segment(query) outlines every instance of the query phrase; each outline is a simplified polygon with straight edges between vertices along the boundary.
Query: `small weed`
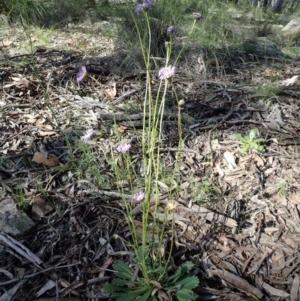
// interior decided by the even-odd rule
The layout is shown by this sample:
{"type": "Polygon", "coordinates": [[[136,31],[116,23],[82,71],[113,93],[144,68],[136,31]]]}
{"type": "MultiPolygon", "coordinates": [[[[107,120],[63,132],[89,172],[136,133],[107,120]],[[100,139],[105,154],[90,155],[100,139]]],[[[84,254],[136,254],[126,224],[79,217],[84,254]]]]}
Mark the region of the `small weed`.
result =
{"type": "Polygon", "coordinates": [[[7,166],[10,162],[9,157],[7,155],[4,155],[0,156],[0,165],[4,165],[7,166]]]}
{"type": "Polygon", "coordinates": [[[161,171],[161,176],[159,182],[163,183],[162,184],[162,185],[166,185],[167,188],[168,186],[168,191],[176,192],[179,187],[179,186],[177,185],[176,176],[174,173],[174,171],[161,171]]]}
{"type": "Polygon", "coordinates": [[[200,204],[201,204],[206,201],[211,199],[215,199],[219,197],[221,194],[221,192],[209,179],[205,178],[198,183],[195,183],[192,189],[192,195],[196,202],[200,204]]]}
{"type": "Polygon", "coordinates": [[[78,141],[74,141],[68,140],[68,137],[66,137],[66,141],[68,146],[69,152],[68,163],[69,161],[69,169],[75,171],[75,175],[79,180],[86,179],[98,186],[102,189],[106,189],[110,188],[107,178],[104,176],[100,166],[101,162],[99,160],[95,155],[92,145],[87,144],[82,140],[78,141]]]}
{"type": "Polygon", "coordinates": [[[287,184],[285,180],[281,180],[278,184],[276,188],[276,193],[280,196],[286,196],[288,187],[287,188],[287,184]]]}
{"type": "Polygon", "coordinates": [[[256,93],[260,93],[272,96],[275,95],[280,95],[281,91],[282,93],[282,88],[274,83],[275,81],[275,83],[280,79],[279,76],[280,75],[273,75],[273,77],[270,77],[268,83],[264,84],[263,86],[258,88],[256,91],[256,93]]]}
{"type": "Polygon", "coordinates": [[[248,152],[249,149],[254,149],[260,152],[264,152],[264,147],[260,144],[265,141],[263,138],[255,138],[258,132],[257,129],[253,128],[255,129],[251,129],[249,135],[245,136],[240,135],[242,134],[237,134],[235,135],[238,140],[242,143],[241,148],[242,151],[244,152],[248,152]]]}
{"type": "Polygon", "coordinates": [[[117,261],[113,264],[113,268],[116,272],[116,276],[110,284],[106,284],[104,288],[107,293],[118,294],[117,301],[142,300],[156,301],[163,300],[162,296],[171,295],[174,299],[179,301],[194,300],[196,297],[192,290],[197,287],[199,281],[197,277],[187,275],[194,264],[190,262],[186,262],[180,266],[174,271],[171,266],[166,267],[162,266],[155,268],[151,265],[151,260],[149,256],[147,259],[147,266],[149,274],[152,278],[148,280],[134,276],[134,271],[122,261],[117,261]]]}
{"type": "Polygon", "coordinates": [[[15,195],[14,194],[14,198],[16,202],[17,203],[20,210],[26,211],[30,208],[30,204],[28,199],[26,199],[23,189],[18,189],[15,195]]]}
{"type": "Polygon", "coordinates": [[[34,28],[33,26],[32,36],[33,34],[34,39],[38,45],[42,45],[44,44],[48,45],[52,41],[54,33],[54,31],[50,29],[42,29],[39,27],[35,26],[34,28]]]}

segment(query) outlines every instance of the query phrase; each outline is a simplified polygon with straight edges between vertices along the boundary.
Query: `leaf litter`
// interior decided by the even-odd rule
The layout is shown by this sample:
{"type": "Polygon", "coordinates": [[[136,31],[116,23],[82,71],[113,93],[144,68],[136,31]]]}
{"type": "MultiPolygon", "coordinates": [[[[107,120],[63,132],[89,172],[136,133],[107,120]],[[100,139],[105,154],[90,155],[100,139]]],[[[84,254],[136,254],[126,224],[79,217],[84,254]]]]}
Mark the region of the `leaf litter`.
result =
{"type": "MultiPolygon", "coordinates": [[[[17,239],[0,231],[0,242],[4,247],[0,261],[0,286],[6,289],[0,300],[48,298],[59,296],[59,300],[76,300],[108,298],[103,292],[103,286],[112,276],[111,264],[118,259],[129,260],[132,253],[121,237],[128,239],[130,235],[123,213],[125,208],[120,193],[116,190],[105,155],[116,142],[111,132],[115,119],[120,133],[125,140],[134,142],[132,150],[137,166],[141,159],[136,136],[142,125],[141,95],[143,84],[131,69],[120,70],[117,66],[127,53],[114,51],[109,40],[107,47],[113,54],[86,58],[77,49],[66,50],[48,47],[31,55],[23,54],[22,59],[14,53],[1,62],[1,77],[4,83],[1,93],[0,123],[0,180],[1,196],[15,194],[21,182],[27,181],[23,196],[32,203],[32,212],[28,213],[36,225],[34,229],[17,239]],[[90,127],[100,129],[92,145],[98,159],[97,166],[104,174],[101,184],[88,178],[80,179],[70,161],[69,146],[90,127]],[[81,87],[76,84],[76,72],[81,65],[86,65],[90,73],[97,78],[98,84],[87,78],[81,87]],[[32,58],[37,68],[35,72],[26,66],[32,58]]],[[[164,206],[170,201],[167,192],[175,190],[175,247],[173,252],[174,264],[179,265],[189,257],[196,265],[194,272],[201,280],[197,292],[200,300],[299,300],[299,250],[300,238],[299,215],[299,182],[300,178],[299,155],[299,82],[292,72],[299,72],[300,66],[288,59],[281,66],[284,70],[281,81],[281,96],[260,95],[240,81],[237,70],[243,68],[242,61],[229,59],[232,67],[218,82],[218,66],[205,66],[205,52],[200,55],[205,68],[206,79],[193,78],[182,68],[182,78],[176,78],[173,82],[180,94],[180,98],[187,100],[182,108],[185,142],[183,150],[179,184],[160,181],[160,206],[164,206]],[[247,153],[242,152],[236,134],[246,137],[253,128],[258,129],[260,138],[266,150],[262,152],[250,148],[247,153]]],[[[170,103],[165,114],[162,160],[166,166],[171,165],[177,150],[176,112],[170,103]]],[[[251,69],[251,57],[244,77],[251,71],[255,74],[255,82],[265,82],[264,72],[276,71],[276,61],[262,56],[258,58],[263,72],[257,71],[257,64],[251,69]]],[[[133,211],[137,229],[141,231],[140,208],[138,204],[133,211]]],[[[124,183],[125,193],[130,199],[130,192],[124,183]]]]}

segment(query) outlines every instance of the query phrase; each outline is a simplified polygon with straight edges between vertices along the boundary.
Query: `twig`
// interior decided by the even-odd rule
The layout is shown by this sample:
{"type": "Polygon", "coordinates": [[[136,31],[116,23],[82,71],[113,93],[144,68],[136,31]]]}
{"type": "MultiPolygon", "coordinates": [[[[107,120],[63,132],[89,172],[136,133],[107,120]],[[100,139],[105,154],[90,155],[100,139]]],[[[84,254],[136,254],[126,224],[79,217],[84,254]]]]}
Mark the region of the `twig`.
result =
{"type": "Polygon", "coordinates": [[[208,147],[211,154],[211,167],[213,167],[214,161],[212,148],[211,143],[211,132],[214,130],[222,123],[228,118],[232,115],[233,111],[233,105],[232,105],[230,110],[227,115],[224,116],[221,121],[214,126],[210,131],[209,129],[208,136],[208,147]]]}
{"type": "Polygon", "coordinates": [[[140,88],[136,88],[138,89],[131,90],[125,93],[113,101],[112,102],[113,105],[115,105],[119,103],[124,99],[135,93],[140,90],[142,89],[140,88]]]}

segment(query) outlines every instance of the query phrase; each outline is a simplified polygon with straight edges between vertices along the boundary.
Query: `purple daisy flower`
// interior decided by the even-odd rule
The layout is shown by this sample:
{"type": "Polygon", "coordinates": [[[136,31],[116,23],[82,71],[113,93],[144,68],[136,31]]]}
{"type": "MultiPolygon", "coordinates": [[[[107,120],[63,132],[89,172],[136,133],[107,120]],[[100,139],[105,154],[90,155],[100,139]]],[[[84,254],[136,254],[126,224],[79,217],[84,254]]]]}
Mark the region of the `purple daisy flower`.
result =
{"type": "Polygon", "coordinates": [[[76,76],[77,82],[79,83],[88,75],[87,70],[85,66],[81,66],[79,69],[79,70],[76,76]]]}
{"type": "Polygon", "coordinates": [[[145,197],[145,193],[143,191],[140,191],[136,192],[133,196],[133,198],[134,202],[139,203],[143,201],[145,197]]]}
{"type": "Polygon", "coordinates": [[[175,72],[176,72],[176,68],[170,65],[170,66],[162,68],[159,71],[159,76],[161,80],[165,80],[173,76],[174,76],[175,72]]]}
{"type": "Polygon", "coordinates": [[[81,138],[81,140],[86,141],[90,140],[92,136],[96,135],[97,133],[97,131],[93,129],[88,129],[85,133],[81,138]]]}
{"type": "Polygon", "coordinates": [[[203,19],[203,15],[202,14],[197,12],[193,12],[191,15],[197,19],[199,19],[197,20],[203,19]]]}
{"type": "Polygon", "coordinates": [[[173,26],[169,26],[167,29],[167,33],[171,35],[172,34],[174,34],[176,30],[175,26],[171,25],[173,26]]]}
{"type": "Polygon", "coordinates": [[[141,4],[136,4],[134,10],[136,13],[136,14],[140,15],[143,10],[143,5],[141,4]]]}
{"type": "Polygon", "coordinates": [[[118,152],[123,153],[127,153],[131,147],[131,144],[125,143],[126,142],[121,142],[116,149],[118,152]]]}
{"type": "Polygon", "coordinates": [[[137,14],[141,14],[142,11],[149,11],[153,8],[151,7],[155,4],[151,1],[149,0],[143,0],[142,3],[138,3],[136,4],[134,9],[137,14]]]}

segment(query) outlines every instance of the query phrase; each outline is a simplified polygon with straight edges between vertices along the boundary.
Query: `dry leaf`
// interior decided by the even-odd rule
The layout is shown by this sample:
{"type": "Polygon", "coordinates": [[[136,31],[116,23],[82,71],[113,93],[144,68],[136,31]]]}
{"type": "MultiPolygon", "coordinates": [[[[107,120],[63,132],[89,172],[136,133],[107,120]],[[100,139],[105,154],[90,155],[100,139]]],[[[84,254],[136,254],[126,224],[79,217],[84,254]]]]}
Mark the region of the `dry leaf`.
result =
{"type": "Polygon", "coordinates": [[[32,117],[28,119],[25,121],[29,124],[35,124],[36,120],[37,120],[36,117],[32,117]]]}
{"type": "Polygon", "coordinates": [[[4,40],[2,43],[2,45],[6,47],[11,45],[12,43],[13,45],[13,41],[9,40],[4,40]]]}
{"type": "Polygon", "coordinates": [[[300,299],[298,299],[299,285],[299,278],[298,274],[295,274],[295,275],[292,285],[291,292],[291,296],[290,300],[292,301],[296,301],[300,299]]]}
{"type": "Polygon", "coordinates": [[[166,301],[170,301],[172,300],[170,296],[163,290],[158,290],[157,294],[160,298],[161,300],[161,298],[165,300],[166,301]]]}
{"type": "Polygon", "coordinates": [[[13,81],[13,84],[11,85],[19,86],[23,86],[28,87],[29,85],[29,80],[28,80],[24,77],[12,77],[13,81]]]}
{"type": "Polygon", "coordinates": [[[253,153],[254,154],[250,154],[245,156],[240,159],[240,163],[244,163],[252,160],[256,162],[258,167],[263,167],[265,165],[265,161],[262,157],[257,154],[253,153]]]}
{"type": "Polygon", "coordinates": [[[50,136],[58,134],[54,131],[43,131],[39,130],[38,132],[41,137],[50,136]]]}
{"type": "Polygon", "coordinates": [[[47,121],[44,119],[40,119],[40,118],[36,120],[36,125],[38,126],[42,125],[47,121]]]}
{"type": "Polygon", "coordinates": [[[219,140],[217,139],[215,139],[211,141],[211,147],[213,151],[219,150],[221,149],[221,145],[219,144],[219,140]]]}
{"type": "Polygon", "coordinates": [[[105,89],[106,96],[107,95],[111,101],[112,100],[115,98],[115,97],[117,93],[116,87],[116,83],[111,83],[113,84],[109,87],[111,88],[105,89]]]}
{"type": "Polygon", "coordinates": [[[247,295],[255,298],[259,300],[261,300],[263,296],[262,292],[255,287],[249,284],[247,281],[236,275],[224,270],[211,270],[210,272],[214,275],[216,275],[232,285],[241,291],[246,293],[247,295]]]}
{"type": "Polygon", "coordinates": [[[187,182],[183,182],[180,186],[181,191],[182,190],[187,189],[190,185],[190,183],[186,181],[187,182]]]}
{"type": "Polygon", "coordinates": [[[291,78],[281,81],[280,85],[281,84],[283,86],[289,86],[294,84],[297,80],[299,76],[295,75],[297,76],[294,76],[291,78]]]}
{"type": "Polygon", "coordinates": [[[30,203],[32,206],[32,211],[36,214],[40,216],[44,216],[53,210],[51,206],[39,195],[36,195],[32,200],[30,203]]]}
{"type": "Polygon", "coordinates": [[[56,286],[56,283],[52,280],[48,280],[36,294],[36,297],[40,297],[42,295],[46,292],[50,290],[56,286]]]}
{"type": "Polygon", "coordinates": [[[262,286],[265,290],[269,292],[271,295],[276,296],[283,298],[286,298],[290,296],[290,294],[279,289],[277,289],[271,286],[266,283],[263,283],[262,286]]]}
{"type": "Polygon", "coordinates": [[[154,285],[156,287],[160,289],[162,289],[162,287],[160,283],[154,280],[151,280],[150,283],[154,285]]]}
{"type": "Polygon", "coordinates": [[[32,161],[37,163],[40,164],[51,167],[59,165],[59,161],[57,157],[53,154],[49,154],[48,158],[47,158],[40,152],[36,152],[33,157],[32,161]]]}
{"type": "Polygon", "coordinates": [[[223,155],[224,157],[224,158],[228,164],[229,165],[229,169],[234,169],[232,168],[236,167],[235,159],[232,153],[228,151],[225,151],[223,155]]]}
{"type": "Polygon", "coordinates": [[[125,125],[121,125],[118,127],[118,131],[121,133],[124,133],[127,129],[129,127],[123,126],[125,125]]]}

